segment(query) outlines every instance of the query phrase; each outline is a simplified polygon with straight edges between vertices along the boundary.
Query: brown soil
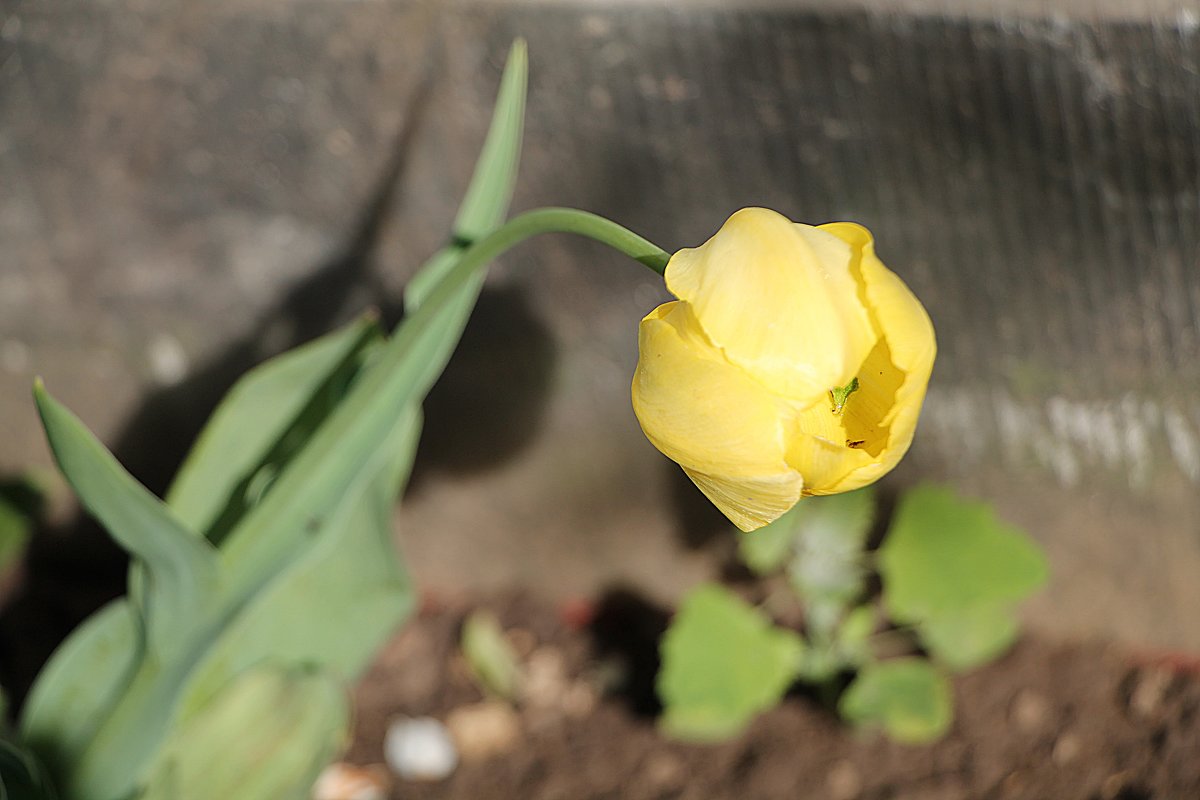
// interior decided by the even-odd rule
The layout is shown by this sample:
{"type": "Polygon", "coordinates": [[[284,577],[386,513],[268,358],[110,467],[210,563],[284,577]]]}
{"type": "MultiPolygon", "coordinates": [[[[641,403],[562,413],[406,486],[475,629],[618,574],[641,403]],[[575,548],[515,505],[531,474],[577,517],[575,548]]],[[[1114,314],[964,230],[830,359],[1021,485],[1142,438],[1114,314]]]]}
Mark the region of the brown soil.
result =
{"type": "MultiPolygon", "coordinates": [[[[879,736],[854,734],[811,697],[797,692],[737,739],[712,747],[667,741],[654,729],[654,642],[667,616],[630,595],[617,594],[600,602],[590,622],[589,607],[553,608],[519,596],[488,603],[527,657],[563,664],[563,678],[550,699],[531,697],[520,708],[522,735],[504,754],[465,763],[447,780],[435,783],[401,782],[392,795],[406,800],[514,798],[540,800],[687,798],[692,799],[937,800],[1043,798],[1052,800],[1196,800],[1200,797],[1200,677],[1197,662],[1140,657],[1098,645],[1062,645],[1026,639],[1000,661],[956,680],[957,717],[950,735],[931,747],[898,746],[879,736]],[[611,687],[595,704],[586,687],[611,687]]],[[[348,760],[362,765],[380,761],[383,734],[389,719],[399,715],[445,717],[451,710],[482,699],[457,651],[457,634],[470,602],[445,602],[430,606],[388,646],[357,692],[357,729],[348,760]]]]}

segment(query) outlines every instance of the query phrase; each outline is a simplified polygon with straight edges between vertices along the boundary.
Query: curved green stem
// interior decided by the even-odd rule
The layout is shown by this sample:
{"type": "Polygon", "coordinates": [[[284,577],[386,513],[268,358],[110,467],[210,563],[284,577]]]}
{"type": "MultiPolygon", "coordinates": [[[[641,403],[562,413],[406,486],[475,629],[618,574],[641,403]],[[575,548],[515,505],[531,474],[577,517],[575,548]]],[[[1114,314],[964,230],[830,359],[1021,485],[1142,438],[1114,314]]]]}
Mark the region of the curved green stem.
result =
{"type": "Polygon", "coordinates": [[[462,257],[462,261],[480,265],[491,260],[510,248],[530,237],[544,233],[560,232],[581,235],[607,245],[630,257],[661,275],[671,255],[637,234],[610,220],[592,213],[570,208],[548,207],[521,213],[488,235],[471,244],[462,257]]]}

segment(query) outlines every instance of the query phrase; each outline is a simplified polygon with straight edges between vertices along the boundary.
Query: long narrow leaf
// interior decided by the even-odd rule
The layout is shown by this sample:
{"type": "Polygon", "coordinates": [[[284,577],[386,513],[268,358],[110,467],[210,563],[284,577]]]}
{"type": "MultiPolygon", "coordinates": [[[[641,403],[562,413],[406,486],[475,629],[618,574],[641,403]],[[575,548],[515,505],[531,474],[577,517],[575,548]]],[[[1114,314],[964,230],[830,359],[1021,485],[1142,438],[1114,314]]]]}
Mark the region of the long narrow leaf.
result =
{"type": "MultiPolygon", "coordinates": [[[[461,253],[442,251],[411,281],[407,298],[411,313],[355,385],[343,404],[276,483],[272,491],[231,536],[222,554],[226,564],[237,564],[240,591],[250,592],[254,584],[285,563],[284,556],[300,531],[320,527],[335,498],[359,480],[363,456],[386,434],[391,421],[412,406],[420,403],[445,366],[460,337],[482,281],[483,267],[446,281],[449,271],[459,263],[461,253]]],[[[490,131],[456,224],[467,226],[455,234],[460,249],[465,249],[468,233],[488,232],[500,223],[506,213],[519,158],[527,82],[527,57],[523,40],[514,44],[502,79],[490,131]]]]}
{"type": "Polygon", "coordinates": [[[413,587],[398,557],[391,534],[393,508],[412,461],[420,426],[420,414],[414,410],[400,419],[372,457],[376,465],[362,484],[343,495],[311,550],[255,599],[222,634],[188,683],[178,719],[186,720],[232,677],[256,663],[271,659],[284,663],[318,663],[345,682],[355,679],[367,665],[375,650],[413,608],[413,587]]]}
{"type": "Polygon", "coordinates": [[[144,595],[133,599],[146,620],[148,638],[152,647],[164,653],[172,650],[191,633],[191,627],[206,611],[215,594],[218,578],[218,562],[215,549],[206,541],[191,534],[156,497],[132,477],[69,410],[52,398],[38,381],[33,394],[58,465],[88,511],[97,518],[115,540],[146,567],[147,578],[144,595]]]}
{"type": "Polygon", "coordinates": [[[186,458],[167,495],[166,502],[187,528],[204,533],[215,543],[240,520],[246,509],[255,502],[255,483],[269,480],[268,470],[278,472],[303,445],[341,397],[351,375],[357,371],[363,349],[381,338],[374,315],[363,317],[341,329],[265,362],[242,377],[220,403],[186,458]]]}
{"type": "Polygon", "coordinates": [[[511,47],[502,77],[488,134],[478,160],[474,175],[462,202],[454,224],[455,238],[474,240],[485,235],[503,221],[510,203],[518,170],[522,138],[527,85],[528,64],[527,47],[524,39],[517,39],[511,47]]]}
{"type": "Polygon", "coordinates": [[[525,41],[519,39],[512,45],[501,81],[488,134],[454,224],[451,244],[433,256],[407,284],[404,301],[409,311],[413,311],[459,259],[468,246],[497,228],[505,219],[514,189],[520,159],[527,88],[528,59],[525,41]]]}

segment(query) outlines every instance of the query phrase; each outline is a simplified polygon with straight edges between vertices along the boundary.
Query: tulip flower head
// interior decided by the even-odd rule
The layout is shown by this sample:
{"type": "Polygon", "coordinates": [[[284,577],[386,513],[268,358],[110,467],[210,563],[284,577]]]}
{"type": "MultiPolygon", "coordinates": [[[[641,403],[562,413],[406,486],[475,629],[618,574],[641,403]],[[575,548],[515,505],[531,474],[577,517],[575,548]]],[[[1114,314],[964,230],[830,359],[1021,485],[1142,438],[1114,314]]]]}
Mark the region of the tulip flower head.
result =
{"type": "Polygon", "coordinates": [[[713,503],[743,531],[755,530],[779,517],[804,496],[843,493],[872,483],[894,467],[910,446],[936,353],[934,330],[925,309],[904,283],[877,258],[869,231],[853,223],[834,223],[815,227],[796,223],[773,211],[752,207],[736,212],[706,244],[674,253],[665,270],[666,286],[678,300],[660,305],[642,320],[639,333],[639,359],[632,390],[635,413],[649,441],[678,464],[713,503]]]}

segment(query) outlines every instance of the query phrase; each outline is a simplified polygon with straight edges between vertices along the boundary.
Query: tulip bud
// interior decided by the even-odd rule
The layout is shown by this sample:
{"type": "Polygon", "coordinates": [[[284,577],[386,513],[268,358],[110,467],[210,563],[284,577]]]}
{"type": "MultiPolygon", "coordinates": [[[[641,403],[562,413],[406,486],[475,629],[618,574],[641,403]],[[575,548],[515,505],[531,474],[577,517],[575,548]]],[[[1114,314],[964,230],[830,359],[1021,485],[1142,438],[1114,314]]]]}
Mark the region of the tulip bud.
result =
{"type": "Polygon", "coordinates": [[[640,323],[640,357],[633,383],[633,408],[649,441],[682,467],[692,480],[740,529],[750,531],[775,520],[803,496],[844,492],[872,483],[895,466],[911,443],[936,352],[933,328],[924,308],[902,281],[876,258],[870,233],[856,224],[836,223],[815,227],[794,223],[771,210],[752,208],[737,211],[705,245],[676,252],[665,269],[667,288],[679,299],[656,308],[640,323]]]}

